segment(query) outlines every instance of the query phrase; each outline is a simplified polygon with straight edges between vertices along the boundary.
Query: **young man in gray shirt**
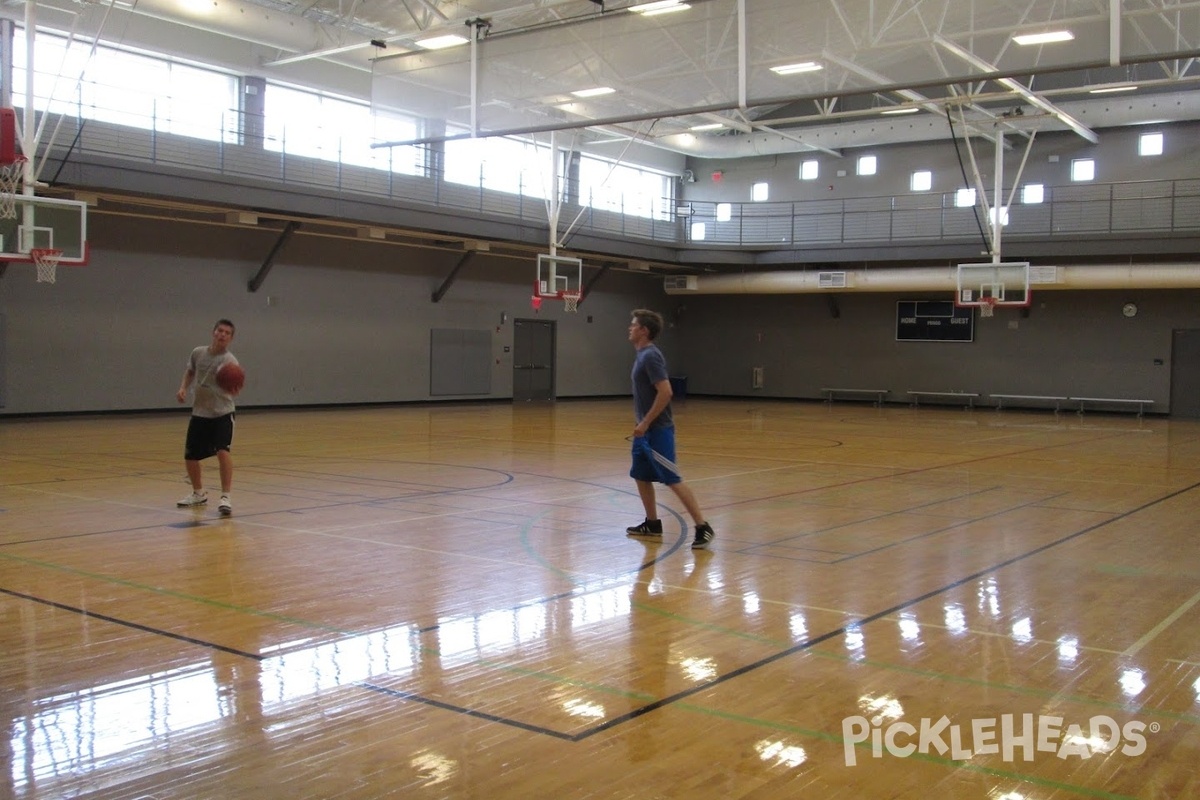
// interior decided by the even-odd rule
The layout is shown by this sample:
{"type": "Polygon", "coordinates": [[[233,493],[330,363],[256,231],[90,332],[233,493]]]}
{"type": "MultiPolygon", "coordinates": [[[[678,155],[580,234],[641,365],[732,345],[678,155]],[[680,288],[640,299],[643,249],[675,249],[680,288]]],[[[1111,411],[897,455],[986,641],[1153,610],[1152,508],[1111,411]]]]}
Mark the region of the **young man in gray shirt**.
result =
{"type": "Polygon", "coordinates": [[[187,433],[184,458],[188,476],[192,485],[192,492],[177,503],[178,507],[193,507],[207,503],[207,494],[203,488],[201,461],[214,455],[218,460],[221,488],[218,510],[221,516],[229,516],[232,512],[230,496],[233,472],[233,463],[230,451],[234,432],[235,402],[237,391],[227,392],[217,384],[216,374],[224,365],[239,362],[227,349],[235,334],[234,324],[227,319],[221,319],[214,325],[211,344],[193,349],[176,395],[178,402],[185,403],[190,385],[195,381],[192,412],[187,433]]]}

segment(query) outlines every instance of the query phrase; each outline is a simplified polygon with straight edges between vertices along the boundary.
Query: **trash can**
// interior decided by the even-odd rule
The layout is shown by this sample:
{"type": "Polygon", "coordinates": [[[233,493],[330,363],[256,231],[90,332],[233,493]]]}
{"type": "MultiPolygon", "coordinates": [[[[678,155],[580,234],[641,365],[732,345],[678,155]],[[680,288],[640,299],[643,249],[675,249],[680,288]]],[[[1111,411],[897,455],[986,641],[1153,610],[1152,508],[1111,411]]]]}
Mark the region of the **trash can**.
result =
{"type": "Polygon", "coordinates": [[[688,380],[687,376],[671,376],[669,379],[674,401],[681,401],[686,399],[688,380]]]}

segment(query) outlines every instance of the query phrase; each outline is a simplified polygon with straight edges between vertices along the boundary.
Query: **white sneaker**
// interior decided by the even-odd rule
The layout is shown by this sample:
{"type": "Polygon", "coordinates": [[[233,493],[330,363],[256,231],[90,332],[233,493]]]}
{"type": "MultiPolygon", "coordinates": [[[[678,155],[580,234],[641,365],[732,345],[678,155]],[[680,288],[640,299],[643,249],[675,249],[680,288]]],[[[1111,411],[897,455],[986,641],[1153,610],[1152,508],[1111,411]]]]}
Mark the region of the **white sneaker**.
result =
{"type": "Polygon", "coordinates": [[[205,504],[207,501],[207,494],[203,491],[197,492],[193,491],[177,502],[177,507],[190,507],[205,504]]]}
{"type": "Polygon", "coordinates": [[[232,508],[229,495],[222,495],[219,500],[218,509],[220,516],[230,516],[232,513],[232,508]]]}

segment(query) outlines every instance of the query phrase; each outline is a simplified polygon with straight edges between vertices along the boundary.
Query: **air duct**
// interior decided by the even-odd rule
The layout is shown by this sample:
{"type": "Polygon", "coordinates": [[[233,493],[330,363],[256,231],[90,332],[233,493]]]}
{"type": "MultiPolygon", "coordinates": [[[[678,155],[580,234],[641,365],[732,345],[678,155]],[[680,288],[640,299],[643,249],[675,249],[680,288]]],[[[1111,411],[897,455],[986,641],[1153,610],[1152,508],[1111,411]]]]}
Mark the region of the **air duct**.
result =
{"type": "MultiPolygon", "coordinates": [[[[957,268],[953,266],[933,267],[865,269],[846,271],[845,286],[831,289],[828,285],[828,272],[808,271],[786,271],[692,276],[695,282],[664,281],[664,289],[668,295],[702,294],[792,294],[836,291],[886,293],[909,292],[945,292],[952,297],[957,290],[957,268]]],[[[1200,289],[1200,263],[1170,264],[1082,265],[1032,268],[1030,286],[1032,292],[1052,290],[1137,289],[1200,289]]]]}

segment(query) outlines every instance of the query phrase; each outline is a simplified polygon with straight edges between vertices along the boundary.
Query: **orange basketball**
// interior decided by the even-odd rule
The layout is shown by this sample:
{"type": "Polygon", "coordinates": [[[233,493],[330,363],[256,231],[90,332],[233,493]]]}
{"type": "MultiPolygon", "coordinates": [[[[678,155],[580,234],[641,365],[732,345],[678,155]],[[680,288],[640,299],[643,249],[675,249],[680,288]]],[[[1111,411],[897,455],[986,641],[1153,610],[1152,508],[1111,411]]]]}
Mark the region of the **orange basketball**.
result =
{"type": "Polygon", "coordinates": [[[230,362],[226,364],[219,369],[216,375],[216,383],[225,391],[231,393],[237,393],[243,388],[245,381],[245,372],[239,364],[230,362]]]}

